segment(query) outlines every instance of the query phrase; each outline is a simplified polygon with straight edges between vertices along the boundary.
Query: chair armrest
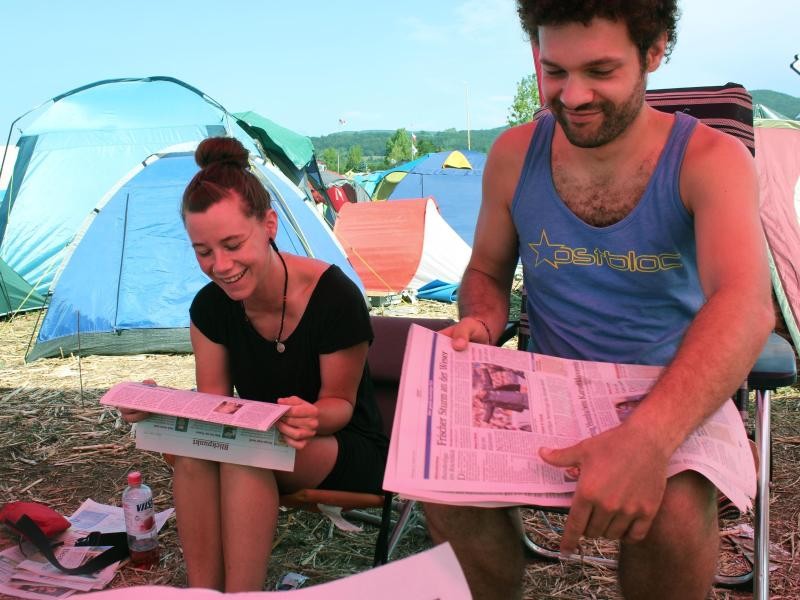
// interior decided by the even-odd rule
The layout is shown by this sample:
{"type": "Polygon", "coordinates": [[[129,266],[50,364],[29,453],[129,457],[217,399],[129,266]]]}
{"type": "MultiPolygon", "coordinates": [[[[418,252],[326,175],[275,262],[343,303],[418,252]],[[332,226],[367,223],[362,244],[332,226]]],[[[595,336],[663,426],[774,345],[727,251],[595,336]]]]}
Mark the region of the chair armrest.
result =
{"type": "Polygon", "coordinates": [[[797,376],[795,357],[794,351],[790,343],[782,337],[775,333],[771,333],[765,346],[748,376],[748,387],[752,390],[774,390],[779,387],[791,385],[796,382],[797,376]]]}

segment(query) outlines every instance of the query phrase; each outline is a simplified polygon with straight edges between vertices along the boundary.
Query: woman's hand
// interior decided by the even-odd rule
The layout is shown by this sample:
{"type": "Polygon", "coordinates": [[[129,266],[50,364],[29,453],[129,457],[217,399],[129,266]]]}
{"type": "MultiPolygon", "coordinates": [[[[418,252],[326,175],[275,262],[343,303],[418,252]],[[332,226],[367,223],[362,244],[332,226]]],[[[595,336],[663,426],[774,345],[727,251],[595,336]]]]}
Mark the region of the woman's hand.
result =
{"type": "MultiPolygon", "coordinates": [[[[151,413],[134,409],[124,408],[118,408],[120,414],[125,421],[129,423],[135,423],[143,420],[149,417],[151,413]]],[[[157,385],[155,380],[147,379],[142,381],[143,384],[154,386],[157,385]]]]}
{"type": "Polygon", "coordinates": [[[277,399],[277,403],[281,405],[289,405],[290,408],[277,423],[277,429],[285,437],[287,444],[297,449],[301,449],[305,447],[309,439],[316,435],[319,424],[319,409],[314,405],[296,396],[277,399]]]}

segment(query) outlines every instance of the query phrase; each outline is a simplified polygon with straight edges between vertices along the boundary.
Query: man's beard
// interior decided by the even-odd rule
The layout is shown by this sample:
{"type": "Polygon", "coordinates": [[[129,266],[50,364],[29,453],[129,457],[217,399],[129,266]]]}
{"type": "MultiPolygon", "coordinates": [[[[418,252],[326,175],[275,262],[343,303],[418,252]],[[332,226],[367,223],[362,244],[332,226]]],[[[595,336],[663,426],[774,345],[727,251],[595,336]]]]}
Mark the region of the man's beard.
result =
{"type": "Polygon", "coordinates": [[[628,98],[621,105],[616,105],[607,100],[600,100],[595,103],[579,106],[577,110],[595,111],[599,110],[602,114],[602,119],[599,126],[593,131],[584,131],[579,127],[573,127],[563,113],[564,107],[559,98],[554,98],[550,104],[550,108],[568,140],[572,145],[582,148],[596,148],[609,143],[622,134],[635,119],[644,104],[646,78],[643,74],[640,80],[628,98]]]}

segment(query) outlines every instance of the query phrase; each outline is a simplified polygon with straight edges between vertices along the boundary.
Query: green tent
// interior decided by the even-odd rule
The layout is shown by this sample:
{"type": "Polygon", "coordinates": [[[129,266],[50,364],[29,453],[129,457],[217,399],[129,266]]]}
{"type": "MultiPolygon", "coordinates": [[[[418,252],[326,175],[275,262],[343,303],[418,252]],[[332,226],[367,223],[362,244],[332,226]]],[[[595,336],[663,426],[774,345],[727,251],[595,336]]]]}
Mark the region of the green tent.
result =
{"type": "Polygon", "coordinates": [[[283,127],[264,117],[252,111],[233,113],[240,126],[253,138],[260,144],[265,155],[277,165],[293,182],[297,183],[302,177],[303,172],[314,159],[314,148],[310,139],[283,127]]]}
{"type": "Polygon", "coordinates": [[[0,317],[18,312],[42,308],[45,303],[44,298],[33,290],[32,286],[0,258],[0,317]]]}

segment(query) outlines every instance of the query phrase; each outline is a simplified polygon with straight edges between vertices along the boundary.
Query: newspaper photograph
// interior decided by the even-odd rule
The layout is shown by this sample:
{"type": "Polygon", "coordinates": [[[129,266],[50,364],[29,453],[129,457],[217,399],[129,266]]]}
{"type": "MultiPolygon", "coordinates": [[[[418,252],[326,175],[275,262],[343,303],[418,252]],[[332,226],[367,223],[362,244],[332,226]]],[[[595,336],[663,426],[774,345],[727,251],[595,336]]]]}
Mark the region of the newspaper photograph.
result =
{"type": "MultiPolygon", "coordinates": [[[[384,483],[385,488],[410,498],[466,505],[497,506],[522,503],[549,506],[568,506],[578,480],[567,470],[549,465],[538,456],[540,447],[564,448],[621,424],[652,388],[662,367],[571,360],[473,343],[463,352],[453,351],[448,337],[414,325],[409,331],[384,483]]],[[[668,476],[690,468],[704,475],[743,511],[749,508],[755,495],[755,468],[742,421],[732,401],[727,402],[695,431],[674,454],[669,465],[668,476]]]]}
{"type": "Polygon", "coordinates": [[[135,382],[122,382],[111,387],[100,400],[101,404],[111,406],[192,419],[243,428],[265,431],[272,427],[289,408],[289,406],[206,393],[171,388],[135,382]]]}

